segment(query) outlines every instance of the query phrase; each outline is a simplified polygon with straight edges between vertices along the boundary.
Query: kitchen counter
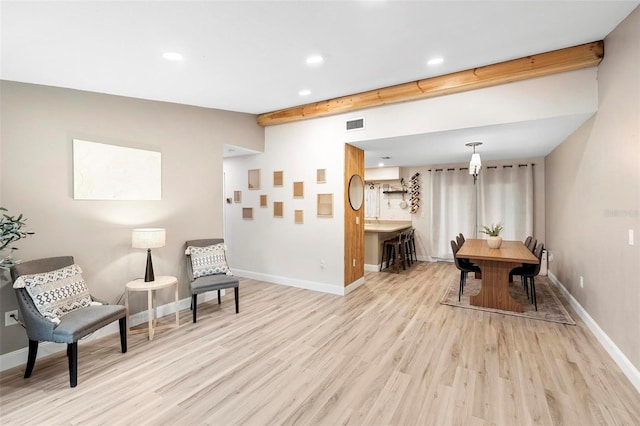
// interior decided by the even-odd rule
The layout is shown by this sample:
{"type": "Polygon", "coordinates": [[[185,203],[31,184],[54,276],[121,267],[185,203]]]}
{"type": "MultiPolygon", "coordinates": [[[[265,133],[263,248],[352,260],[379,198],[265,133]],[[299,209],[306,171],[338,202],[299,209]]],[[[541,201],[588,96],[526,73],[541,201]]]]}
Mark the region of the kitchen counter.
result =
{"type": "Polygon", "coordinates": [[[380,232],[384,233],[389,232],[395,232],[403,230],[411,227],[411,222],[402,223],[396,222],[390,223],[366,223],[364,228],[365,232],[380,232]]]}
{"type": "Polygon", "coordinates": [[[380,262],[382,250],[382,245],[385,240],[392,238],[401,231],[412,227],[412,221],[383,221],[375,223],[365,223],[364,227],[365,233],[365,245],[364,249],[365,259],[365,270],[372,271],[378,271],[380,266],[380,262]]]}

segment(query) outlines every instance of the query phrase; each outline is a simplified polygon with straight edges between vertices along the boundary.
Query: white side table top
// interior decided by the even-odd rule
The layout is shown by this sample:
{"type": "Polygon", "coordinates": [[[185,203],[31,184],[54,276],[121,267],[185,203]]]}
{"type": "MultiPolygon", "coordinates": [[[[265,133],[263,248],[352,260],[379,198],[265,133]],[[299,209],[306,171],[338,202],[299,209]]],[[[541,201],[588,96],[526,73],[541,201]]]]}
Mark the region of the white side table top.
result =
{"type": "Polygon", "coordinates": [[[177,278],[172,276],[157,276],[154,281],[146,282],[141,278],[131,281],[126,284],[126,288],[131,291],[145,291],[158,289],[167,287],[173,285],[177,283],[177,278]]]}

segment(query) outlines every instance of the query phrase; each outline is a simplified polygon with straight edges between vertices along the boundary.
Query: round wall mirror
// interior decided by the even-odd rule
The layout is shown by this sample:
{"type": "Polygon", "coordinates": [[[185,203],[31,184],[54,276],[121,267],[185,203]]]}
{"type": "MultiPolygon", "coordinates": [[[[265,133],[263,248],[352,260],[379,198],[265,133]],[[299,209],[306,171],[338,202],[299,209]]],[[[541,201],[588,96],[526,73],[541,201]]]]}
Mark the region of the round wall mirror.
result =
{"type": "Polygon", "coordinates": [[[355,174],[350,178],[348,190],[349,200],[351,206],[353,210],[359,210],[362,206],[364,198],[364,185],[362,179],[359,175],[355,174]]]}

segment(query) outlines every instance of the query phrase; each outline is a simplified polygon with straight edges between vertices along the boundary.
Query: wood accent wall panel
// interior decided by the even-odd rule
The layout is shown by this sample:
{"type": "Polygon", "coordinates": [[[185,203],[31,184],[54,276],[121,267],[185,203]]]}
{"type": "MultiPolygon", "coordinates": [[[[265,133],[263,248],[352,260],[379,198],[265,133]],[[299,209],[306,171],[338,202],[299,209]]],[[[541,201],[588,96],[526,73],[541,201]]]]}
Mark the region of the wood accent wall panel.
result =
{"type": "Polygon", "coordinates": [[[352,175],[357,174],[364,180],[364,151],[349,144],[345,144],[345,163],[344,186],[344,274],[344,285],[346,286],[364,276],[364,203],[358,211],[354,211],[351,207],[349,201],[348,188],[350,179],[352,175]]]}
{"type": "Polygon", "coordinates": [[[486,66],[382,88],[318,102],[289,108],[258,115],[258,125],[267,126],[337,114],[383,105],[446,95],[554,74],[569,71],[596,66],[601,62],[604,56],[604,41],[595,41],[585,44],[549,52],[542,53],[486,66]]]}

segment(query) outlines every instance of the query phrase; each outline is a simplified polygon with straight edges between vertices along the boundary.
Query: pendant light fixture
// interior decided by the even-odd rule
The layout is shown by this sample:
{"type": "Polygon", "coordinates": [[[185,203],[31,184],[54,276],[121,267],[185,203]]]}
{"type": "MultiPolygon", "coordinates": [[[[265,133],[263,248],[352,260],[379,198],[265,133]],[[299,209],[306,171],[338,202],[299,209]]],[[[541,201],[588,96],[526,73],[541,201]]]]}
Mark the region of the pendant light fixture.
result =
{"type": "Polygon", "coordinates": [[[471,142],[464,145],[474,148],[473,149],[473,153],[469,165],[469,174],[473,176],[474,180],[474,185],[476,181],[481,168],[481,161],[480,154],[476,152],[476,147],[482,145],[482,142],[471,142]]]}

